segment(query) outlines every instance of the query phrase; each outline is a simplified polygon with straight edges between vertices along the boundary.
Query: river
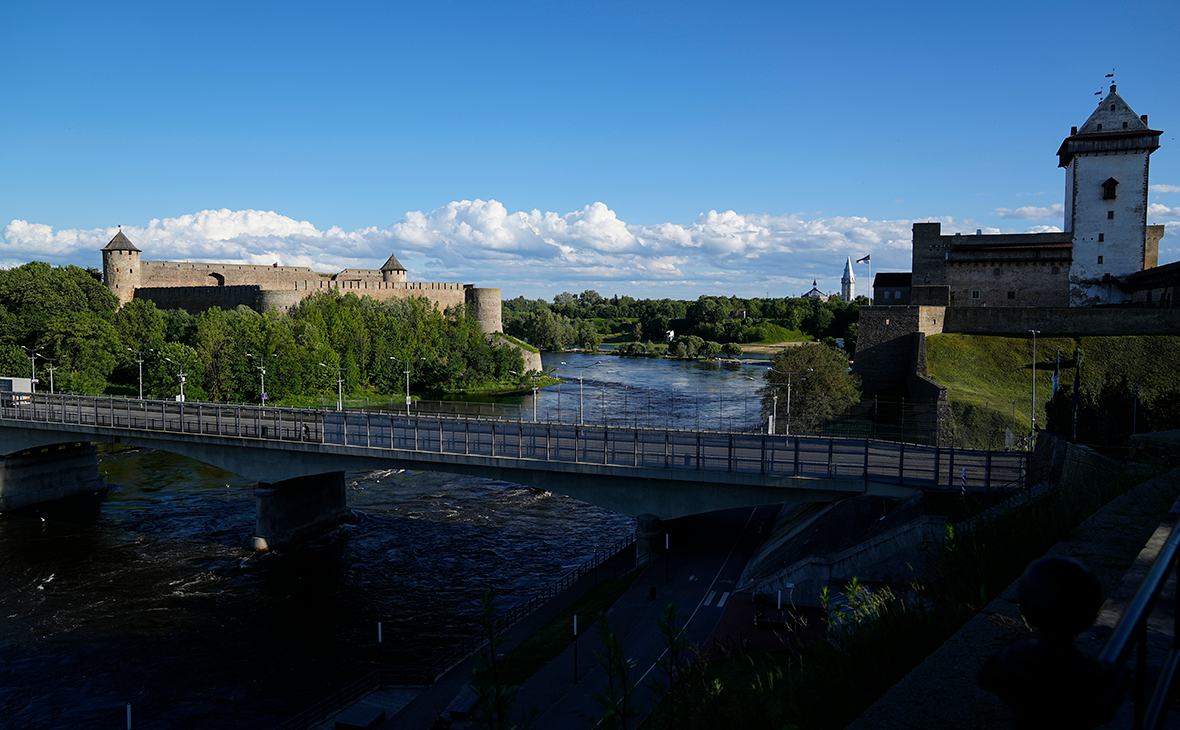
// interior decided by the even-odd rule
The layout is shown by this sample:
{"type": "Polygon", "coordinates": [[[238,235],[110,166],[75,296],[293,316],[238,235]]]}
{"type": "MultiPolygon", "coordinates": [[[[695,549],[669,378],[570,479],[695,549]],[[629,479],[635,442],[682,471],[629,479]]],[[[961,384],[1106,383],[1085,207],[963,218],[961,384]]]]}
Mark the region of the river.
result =
{"type": "MultiPolygon", "coordinates": [[[[476,630],[479,596],[486,587],[496,589],[500,608],[510,607],[633,530],[633,519],[565,497],[498,481],[431,472],[350,472],[347,498],[358,520],[297,546],[264,554],[249,550],[254,521],[252,484],[216,468],[163,452],[135,451],[104,455],[100,468],[112,488],[104,498],[0,515],[0,728],[123,728],[126,703],[132,703],[134,728],[269,728],[379,665],[410,666],[429,660],[476,630]],[[382,622],[384,643],[377,644],[377,621],[382,622]]],[[[538,405],[541,418],[648,421],[685,428],[757,427],[757,367],[566,354],[543,359],[568,382],[542,392],[538,405]]],[[[531,416],[531,397],[524,396],[524,413],[531,416]]]]}

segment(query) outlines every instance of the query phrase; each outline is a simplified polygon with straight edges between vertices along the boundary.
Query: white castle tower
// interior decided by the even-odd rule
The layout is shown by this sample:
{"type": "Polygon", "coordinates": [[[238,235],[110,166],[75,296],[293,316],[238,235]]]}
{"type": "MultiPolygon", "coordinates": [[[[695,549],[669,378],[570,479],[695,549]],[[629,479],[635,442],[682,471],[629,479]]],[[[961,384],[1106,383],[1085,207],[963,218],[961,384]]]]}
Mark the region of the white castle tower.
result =
{"type": "Polygon", "coordinates": [[[1070,306],[1085,306],[1120,302],[1123,298],[1118,284],[1128,276],[1158,264],[1158,236],[1149,236],[1147,222],[1149,155],[1159,148],[1161,132],[1148,127],[1146,115],[1138,116],[1117,93],[1115,84],[1111,84],[1109,93],[1080,128],[1074,127],[1059,149],[1059,166],[1066,169],[1064,226],[1066,232],[1073,234],[1072,264],[1070,270],[1070,306]]]}
{"type": "Polygon", "coordinates": [[[841,291],[841,296],[844,302],[853,302],[856,296],[855,289],[855,276],[853,272],[853,265],[850,256],[847,259],[846,266],[841,281],[842,286],[841,291]]]}

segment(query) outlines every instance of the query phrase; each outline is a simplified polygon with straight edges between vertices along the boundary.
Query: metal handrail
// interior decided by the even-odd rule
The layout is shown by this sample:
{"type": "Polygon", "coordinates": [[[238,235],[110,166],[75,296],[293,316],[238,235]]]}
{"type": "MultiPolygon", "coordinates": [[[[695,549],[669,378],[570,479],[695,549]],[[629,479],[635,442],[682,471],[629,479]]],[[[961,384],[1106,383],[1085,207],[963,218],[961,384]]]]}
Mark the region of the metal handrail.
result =
{"type": "Polygon", "coordinates": [[[1123,666],[1133,650],[1137,651],[1134,693],[1135,705],[1135,730],[1159,728],[1166,716],[1171,692],[1180,660],[1180,647],[1176,644],[1180,633],[1180,590],[1178,590],[1177,605],[1174,609],[1172,641],[1150,699],[1147,695],[1146,661],[1148,620],[1174,566],[1176,575],[1180,579],[1180,526],[1175,526],[1123,614],[1099,656],[1099,660],[1117,666],[1123,666]]]}
{"type": "Polygon", "coordinates": [[[425,418],[393,412],[316,410],[269,406],[143,400],[88,396],[36,394],[30,405],[0,407],[0,419],[86,425],[152,433],[196,433],[227,438],[283,442],[330,443],[352,448],[474,455],[622,467],[659,466],[709,472],[760,473],[769,478],[788,477],[842,478],[849,481],[880,481],[939,489],[955,489],[962,466],[971,469],[971,491],[990,491],[993,476],[1006,480],[1027,474],[1027,454],[936,447],[860,438],[778,435],[645,427],[513,422],[510,428],[497,427],[505,420],[442,415],[425,418]],[[420,431],[429,447],[418,445],[420,431]]]}

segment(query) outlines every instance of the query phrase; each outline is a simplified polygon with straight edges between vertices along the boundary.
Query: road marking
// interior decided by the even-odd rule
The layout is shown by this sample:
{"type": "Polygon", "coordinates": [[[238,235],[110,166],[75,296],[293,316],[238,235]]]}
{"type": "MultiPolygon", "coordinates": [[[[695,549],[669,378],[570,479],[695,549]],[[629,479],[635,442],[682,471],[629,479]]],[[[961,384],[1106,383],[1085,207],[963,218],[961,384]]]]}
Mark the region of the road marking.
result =
{"type": "Polygon", "coordinates": [[[722,596],[717,605],[718,608],[722,608],[729,597],[730,593],[727,591],[722,594],[722,596]]]}
{"type": "Polygon", "coordinates": [[[710,591],[707,595],[704,601],[704,606],[710,606],[713,599],[715,595],[715,591],[710,591]]]}

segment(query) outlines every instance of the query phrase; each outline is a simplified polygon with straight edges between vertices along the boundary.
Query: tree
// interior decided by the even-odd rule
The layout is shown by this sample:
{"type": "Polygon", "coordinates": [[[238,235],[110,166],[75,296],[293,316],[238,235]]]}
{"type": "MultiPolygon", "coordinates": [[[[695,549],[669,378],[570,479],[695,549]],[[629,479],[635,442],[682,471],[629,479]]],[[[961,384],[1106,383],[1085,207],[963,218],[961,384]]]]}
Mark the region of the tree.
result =
{"type": "MultiPolygon", "coordinates": [[[[792,432],[811,432],[835,417],[860,399],[860,378],[848,372],[848,358],[840,351],[827,346],[808,344],[785,349],[776,355],[764,377],[766,384],[761,390],[763,417],[777,411],[779,423],[786,423],[789,416],[792,432]],[[790,386],[790,413],[787,413],[788,382],[790,386]],[[777,408],[773,399],[778,396],[777,408]]],[[[780,432],[777,422],[775,432],[780,432]]]]}

